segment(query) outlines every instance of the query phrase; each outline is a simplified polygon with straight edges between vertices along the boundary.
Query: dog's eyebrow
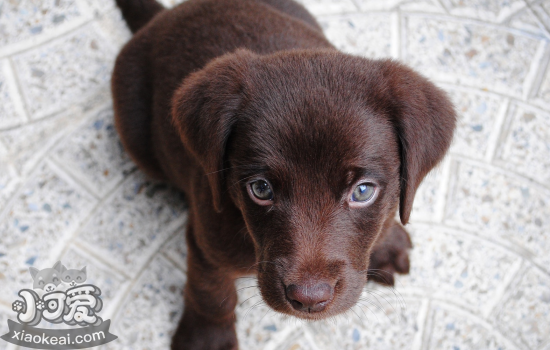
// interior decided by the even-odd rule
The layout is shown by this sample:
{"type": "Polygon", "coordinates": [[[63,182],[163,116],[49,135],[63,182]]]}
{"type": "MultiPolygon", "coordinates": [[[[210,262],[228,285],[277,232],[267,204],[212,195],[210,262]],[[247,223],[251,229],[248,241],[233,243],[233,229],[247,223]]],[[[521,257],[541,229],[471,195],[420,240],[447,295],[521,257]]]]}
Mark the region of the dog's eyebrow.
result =
{"type": "Polygon", "coordinates": [[[269,169],[265,164],[251,163],[252,164],[247,164],[232,166],[226,169],[230,169],[237,168],[241,171],[241,175],[248,176],[265,173],[269,171],[269,169]]]}
{"type": "Polygon", "coordinates": [[[385,183],[385,177],[383,173],[379,169],[375,169],[372,167],[353,167],[347,171],[347,181],[349,185],[353,184],[354,182],[358,181],[362,178],[367,178],[375,180],[378,182],[385,183]]]}

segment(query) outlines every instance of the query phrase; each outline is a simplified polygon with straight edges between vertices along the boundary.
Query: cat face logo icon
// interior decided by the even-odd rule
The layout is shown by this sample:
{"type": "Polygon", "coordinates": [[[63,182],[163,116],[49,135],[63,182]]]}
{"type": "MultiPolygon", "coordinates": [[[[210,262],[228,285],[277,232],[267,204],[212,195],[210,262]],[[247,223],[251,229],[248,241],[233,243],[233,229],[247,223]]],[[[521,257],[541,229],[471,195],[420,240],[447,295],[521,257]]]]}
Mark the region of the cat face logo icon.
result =
{"type": "Polygon", "coordinates": [[[79,349],[103,344],[118,338],[107,331],[111,320],[104,321],[97,313],[101,311],[103,304],[101,297],[101,290],[95,285],[86,283],[87,277],[86,267],[78,269],[68,269],[59,260],[54,265],[40,270],[30,266],[29,271],[33,279],[33,289],[21,289],[18,294],[22,299],[13,302],[12,308],[17,314],[18,323],[8,320],[10,332],[0,338],[12,343],[29,347],[43,349],[79,349]],[[68,325],[84,327],[79,329],[63,330],[56,330],[33,328],[43,320],[52,323],[64,323],[68,325]],[[47,332],[55,341],[56,345],[63,345],[63,347],[51,347],[51,342],[44,343],[44,338],[40,338],[40,331],[43,337],[47,332]],[[75,336],[71,342],[71,333],[75,336]],[[31,334],[37,333],[36,338],[31,334]]]}

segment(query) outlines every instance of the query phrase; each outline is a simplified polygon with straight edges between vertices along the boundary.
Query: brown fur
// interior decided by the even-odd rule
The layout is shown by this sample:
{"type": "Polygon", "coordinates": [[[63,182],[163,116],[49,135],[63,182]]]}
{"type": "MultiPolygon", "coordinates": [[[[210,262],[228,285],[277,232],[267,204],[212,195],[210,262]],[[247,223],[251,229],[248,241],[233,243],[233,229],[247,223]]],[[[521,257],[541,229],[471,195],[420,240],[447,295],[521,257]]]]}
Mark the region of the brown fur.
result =
{"type": "Polygon", "coordinates": [[[184,191],[189,202],[188,243],[188,277],[185,293],[185,311],[172,343],[172,349],[237,349],[233,312],[237,301],[234,278],[256,272],[263,300],[277,311],[307,319],[319,319],[342,313],[355,304],[367,279],[393,285],[393,272],[409,272],[408,249],[412,247],[407,232],[393,220],[398,208],[403,225],[409,220],[416,189],[427,173],[441,160],[449,146],[455,125],[455,113],[446,95],[426,79],[396,61],[367,59],[339,53],[326,39],[316,21],[304,8],[290,0],[191,0],[167,11],[151,0],[117,0],[135,35],[118,56],[112,80],[117,129],[126,148],[136,163],[150,176],[170,181],[184,191]],[[349,201],[349,192],[362,177],[377,184],[378,195],[371,205],[359,207],[349,201]],[[269,205],[258,205],[249,194],[250,179],[268,179],[275,194],[269,205]]]}

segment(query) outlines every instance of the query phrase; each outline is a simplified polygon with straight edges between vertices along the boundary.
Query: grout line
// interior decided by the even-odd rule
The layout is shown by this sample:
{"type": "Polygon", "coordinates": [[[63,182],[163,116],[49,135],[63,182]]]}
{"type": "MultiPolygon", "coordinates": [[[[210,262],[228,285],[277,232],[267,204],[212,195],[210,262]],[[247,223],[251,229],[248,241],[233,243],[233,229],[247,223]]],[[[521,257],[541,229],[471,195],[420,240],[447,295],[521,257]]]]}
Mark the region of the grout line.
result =
{"type": "Polygon", "coordinates": [[[449,311],[453,314],[457,316],[461,316],[468,315],[467,319],[469,319],[473,321],[480,326],[485,328],[494,334],[498,335],[498,337],[505,341],[506,345],[512,345],[512,349],[522,349],[515,342],[511,340],[502,333],[499,328],[495,327],[494,324],[485,319],[481,316],[464,309],[460,306],[446,300],[438,300],[440,308],[444,310],[449,311]]]}
{"type": "Polygon", "coordinates": [[[550,70],[550,44],[549,44],[542,48],[540,54],[538,51],[533,60],[537,60],[538,68],[536,63],[533,75],[531,87],[530,85],[528,90],[527,87],[525,93],[526,100],[531,100],[536,97],[542,85],[543,81],[547,74],[550,70]]]}
{"type": "Polygon", "coordinates": [[[488,22],[478,19],[441,14],[413,12],[407,12],[406,17],[423,17],[431,19],[429,20],[447,21],[479,26],[482,26],[488,29],[493,29],[500,30],[539,41],[549,42],[550,39],[543,35],[539,35],[514,28],[501,24],[488,22]]]}
{"type": "Polygon", "coordinates": [[[400,39],[401,27],[401,15],[400,10],[395,11],[390,14],[390,18],[391,24],[390,23],[391,33],[391,57],[394,59],[401,59],[401,43],[400,39]]]}
{"type": "Polygon", "coordinates": [[[518,8],[514,9],[508,13],[503,16],[502,17],[500,13],[495,19],[495,22],[502,24],[510,20],[515,16],[526,9],[528,5],[525,0],[520,2],[522,3],[521,7],[516,7],[518,8]]]}
{"type": "Polygon", "coordinates": [[[435,223],[432,221],[418,221],[413,224],[416,226],[426,226],[432,228],[441,228],[447,231],[449,235],[460,236],[464,236],[471,240],[478,240],[501,250],[507,254],[513,255],[531,264],[535,267],[542,273],[550,277],[550,270],[545,268],[541,265],[533,260],[533,254],[525,248],[519,247],[510,241],[504,241],[509,243],[507,244],[503,243],[503,240],[490,234],[478,234],[479,229],[475,227],[465,227],[457,225],[455,221],[446,221],[442,223],[435,223]]]}
{"type": "Polygon", "coordinates": [[[351,1],[355,7],[357,11],[357,12],[361,13],[363,12],[359,4],[358,5],[358,0],[351,0],[351,1]]]}
{"type": "Polygon", "coordinates": [[[443,224],[448,211],[448,206],[451,201],[454,194],[455,184],[458,180],[458,175],[459,163],[452,155],[449,157],[448,174],[446,180],[445,178],[447,188],[445,190],[445,197],[443,203],[442,211],[439,218],[440,224],[443,224]]]}
{"type": "MultiPolygon", "coordinates": [[[[67,248],[71,243],[73,244],[81,249],[86,249],[77,239],[78,233],[90,220],[93,216],[97,213],[101,206],[110,201],[117,195],[117,191],[112,191],[101,200],[98,201],[95,206],[85,218],[81,222],[77,229],[73,231],[72,235],[67,244],[67,248]]],[[[100,253],[90,251],[89,253],[91,256],[107,265],[112,266],[116,272],[130,280],[131,278],[124,269],[119,268],[117,263],[113,263],[113,261],[100,253]]],[[[114,188],[119,188],[130,176],[132,174],[138,170],[134,168],[134,170],[127,174],[127,176],[119,181],[114,188]]],[[[66,253],[66,249],[62,252],[62,253],[66,253]]]]}
{"type": "Polygon", "coordinates": [[[50,43],[74,32],[94,21],[94,16],[87,18],[85,17],[80,20],[58,29],[50,30],[51,31],[40,38],[28,38],[22,42],[13,44],[3,48],[0,54],[0,59],[5,57],[18,55],[30,51],[39,47],[50,43]]]}
{"type": "Polygon", "coordinates": [[[400,19],[399,21],[400,31],[398,34],[400,37],[400,48],[399,52],[400,54],[400,58],[403,62],[407,62],[408,57],[407,46],[407,25],[408,19],[406,15],[400,11],[399,15],[400,19]]]}
{"type": "Polygon", "coordinates": [[[487,145],[488,145],[484,159],[487,163],[492,163],[495,157],[496,151],[498,147],[504,140],[506,136],[506,133],[503,127],[505,120],[509,120],[509,115],[512,115],[512,112],[515,108],[511,110],[510,107],[511,103],[509,99],[506,99],[502,105],[497,113],[494,126],[492,131],[488,138],[487,145]]]}
{"type": "Polygon", "coordinates": [[[468,157],[460,154],[454,154],[453,156],[458,160],[493,172],[496,172],[509,178],[514,178],[520,181],[530,185],[550,194],[550,188],[546,185],[541,183],[536,180],[531,178],[524,174],[519,173],[515,170],[511,169],[506,169],[494,164],[488,164],[482,160],[468,157]]]}
{"type": "Polygon", "coordinates": [[[83,192],[90,197],[94,198],[97,204],[100,199],[95,195],[86,187],[81,185],[81,184],[68,174],[49,158],[44,159],[44,164],[48,165],[53,171],[57,175],[64,181],[69,183],[71,186],[75,187],[83,192]]]}
{"type": "Polygon", "coordinates": [[[159,252],[168,260],[175,266],[184,273],[186,273],[186,265],[184,266],[180,265],[180,263],[174,260],[171,256],[166,253],[165,249],[170,242],[177,239],[177,238],[183,230],[183,239],[186,240],[186,233],[188,221],[188,212],[187,209],[183,215],[185,217],[183,218],[184,222],[175,229],[172,233],[165,241],[161,247],[159,248],[159,252]]]}
{"type": "Polygon", "coordinates": [[[507,291],[510,289],[512,282],[519,278],[519,272],[523,269],[524,265],[523,259],[521,258],[514,262],[508,271],[511,271],[508,276],[506,276],[501,286],[495,293],[494,297],[490,299],[489,304],[485,306],[485,310],[481,310],[481,315],[488,320],[491,315],[496,316],[493,314],[497,311],[497,307],[503,300],[507,291]]]}
{"type": "MultiPolygon", "coordinates": [[[[78,175],[73,171],[68,169],[64,166],[51,154],[46,160],[55,167],[58,171],[63,172],[65,176],[69,177],[76,183],[81,187],[87,191],[90,195],[99,201],[101,198],[101,193],[97,190],[91,187],[87,184],[85,180],[78,175]]],[[[69,136],[71,135],[66,135],[69,136]]]]}
{"type": "Polygon", "coordinates": [[[423,340],[424,340],[427,324],[428,317],[430,310],[430,299],[424,298],[421,302],[421,306],[419,312],[417,316],[417,322],[419,326],[418,331],[414,338],[413,343],[410,350],[422,350],[424,344],[423,340]]]}
{"type": "Polygon", "coordinates": [[[541,346],[536,349],[538,350],[547,350],[550,345],[550,338],[548,338],[548,340],[543,342],[541,346]]]}
{"type": "Polygon", "coordinates": [[[439,3],[443,10],[449,15],[450,15],[452,4],[448,1],[450,0],[434,0],[438,3],[439,3]]]}
{"type": "MultiPolygon", "coordinates": [[[[24,95],[22,85],[19,76],[16,71],[15,66],[11,57],[7,57],[8,66],[8,70],[10,71],[12,79],[15,84],[17,95],[17,104],[20,104],[20,108],[22,108],[23,115],[22,115],[25,120],[24,122],[27,123],[31,120],[31,114],[24,95]]],[[[16,126],[17,127],[20,125],[16,126]]]]}
{"type": "Polygon", "coordinates": [[[550,23],[547,22],[550,20],[550,15],[542,6],[542,1],[536,3],[528,4],[528,10],[535,19],[545,34],[550,38],[550,23]]]}
{"type": "Polygon", "coordinates": [[[8,92],[11,96],[11,100],[13,104],[15,114],[19,117],[17,123],[7,126],[10,127],[17,127],[23,123],[27,123],[29,119],[23,99],[21,92],[22,91],[14,69],[13,64],[9,58],[7,58],[2,60],[0,67],[6,79],[8,92]]]}
{"type": "Polygon", "coordinates": [[[440,175],[441,179],[439,183],[438,192],[436,199],[437,206],[435,210],[435,222],[443,222],[446,211],[447,205],[447,194],[449,190],[449,184],[451,180],[452,172],[451,173],[452,159],[452,155],[448,155],[443,161],[441,165],[441,173],[440,175]]]}
{"type": "MultiPolygon", "coordinates": [[[[150,255],[135,275],[135,277],[130,279],[128,284],[121,294],[119,299],[117,303],[112,304],[116,306],[110,308],[111,319],[114,320],[118,317],[121,310],[122,306],[124,306],[128,296],[143,274],[151,264],[151,263],[157,255],[157,251],[156,253],[150,255]]],[[[186,272],[181,272],[185,276],[186,278],[186,272]]],[[[163,258],[162,254],[158,254],[163,258]]],[[[167,260],[170,264],[171,262],[167,260]]],[[[176,268],[178,266],[173,266],[176,268]]]]}
{"type": "Polygon", "coordinates": [[[529,70],[523,82],[523,92],[522,99],[527,102],[533,94],[537,92],[538,88],[542,81],[542,74],[546,68],[544,64],[548,62],[550,53],[550,45],[543,41],[541,41],[538,46],[534,56],[533,56],[529,70]]]}

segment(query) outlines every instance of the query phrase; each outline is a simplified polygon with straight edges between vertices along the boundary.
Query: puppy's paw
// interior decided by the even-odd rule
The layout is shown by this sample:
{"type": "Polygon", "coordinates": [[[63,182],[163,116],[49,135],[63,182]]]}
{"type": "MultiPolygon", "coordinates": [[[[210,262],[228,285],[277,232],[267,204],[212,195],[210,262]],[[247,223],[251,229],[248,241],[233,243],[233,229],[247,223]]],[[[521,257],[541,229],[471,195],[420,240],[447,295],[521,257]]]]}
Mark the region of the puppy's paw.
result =
{"type": "Polygon", "coordinates": [[[370,259],[370,263],[368,271],[368,279],[392,287],[395,283],[394,273],[406,274],[409,273],[410,266],[409,255],[409,250],[413,247],[408,233],[401,225],[394,223],[383,236],[383,240],[378,243],[374,248],[370,259]]]}

